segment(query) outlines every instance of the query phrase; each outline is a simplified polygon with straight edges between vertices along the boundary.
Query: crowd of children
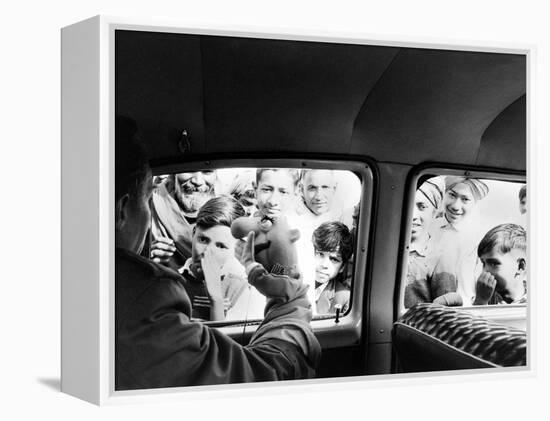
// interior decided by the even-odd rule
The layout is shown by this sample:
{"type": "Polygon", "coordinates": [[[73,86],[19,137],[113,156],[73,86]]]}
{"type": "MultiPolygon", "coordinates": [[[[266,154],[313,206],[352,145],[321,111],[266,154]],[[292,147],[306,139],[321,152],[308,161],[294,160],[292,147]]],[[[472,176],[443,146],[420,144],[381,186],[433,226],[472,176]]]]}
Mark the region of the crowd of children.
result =
{"type": "MultiPolygon", "coordinates": [[[[410,239],[407,272],[403,307],[408,308],[420,302],[433,302],[451,306],[522,303],[526,302],[527,287],[526,254],[526,229],[517,223],[506,223],[495,226],[485,233],[477,227],[471,216],[478,205],[489,193],[488,185],[482,180],[468,177],[447,176],[430,178],[422,183],[416,191],[410,239]]],[[[526,185],[519,189],[519,210],[522,216],[526,211],[526,185]]]]}
{"type": "MultiPolygon", "coordinates": [[[[308,294],[314,314],[334,314],[337,307],[345,311],[349,306],[350,291],[349,268],[353,259],[353,224],[352,211],[345,212],[341,207],[335,206],[334,199],[337,188],[337,179],[333,170],[260,168],[237,172],[225,188],[215,189],[215,174],[192,173],[192,177],[179,174],[163,178],[157,181],[153,204],[162,203],[156,198],[161,194],[169,198],[173,208],[192,209],[194,213],[185,213],[153,222],[153,227],[173,226],[184,221],[185,230],[171,229],[177,234],[171,237],[168,230],[153,232],[150,258],[178,270],[185,280],[185,286],[193,305],[193,317],[203,320],[240,320],[262,318],[266,298],[248,285],[245,269],[233,256],[237,239],[231,236],[231,224],[240,216],[259,217],[263,224],[283,218],[289,226],[299,231],[299,239],[295,242],[298,270],[304,283],[309,286],[308,294]],[[184,259],[174,266],[174,255],[179,252],[184,259]],[[178,195],[178,179],[188,183],[179,187],[178,195]],[[177,244],[186,244],[187,252],[177,244]],[[169,191],[176,192],[170,196],[169,191]]],[[[153,219],[163,211],[158,212],[153,211],[153,219]]]]}
{"type": "MultiPolygon", "coordinates": [[[[282,217],[291,228],[299,230],[299,239],[293,244],[297,254],[296,268],[305,284],[309,286],[308,295],[314,314],[334,314],[337,309],[348,310],[350,295],[350,268],[353,264],[354,226],[352,213],[334,204],[338,184],[333,170],[259,168],[236,172],[223,191],[216,191],[216,173],[211,171],[180,174],[164,177],[158,181],[153,199],[153,226],[150,258],[178,270],[186,282],[186,288],[193,304],[193,317],[204,320],[237,320],[261,318],[266,302],[263,296],[248,285],[246,272],[233,255],[237,239],[231,235],[231,224],[238,217],[259,217],[262,223],[270,223],[282,217]]],[[[426,179],[416,191],[410,239],[403,307],[408,308],[419,302],[432,302],[453,306],[524,302],[526,298],[526,230],[517,224],[501,224],[493,228],[480,240],[482,232],[475,228],[471,214],[490,191],[484,180],[467,177],[447,176],[426,179]]],[[[526,186],[519,189],[519,212],[524,215],[526,209],[526,186]]]]}

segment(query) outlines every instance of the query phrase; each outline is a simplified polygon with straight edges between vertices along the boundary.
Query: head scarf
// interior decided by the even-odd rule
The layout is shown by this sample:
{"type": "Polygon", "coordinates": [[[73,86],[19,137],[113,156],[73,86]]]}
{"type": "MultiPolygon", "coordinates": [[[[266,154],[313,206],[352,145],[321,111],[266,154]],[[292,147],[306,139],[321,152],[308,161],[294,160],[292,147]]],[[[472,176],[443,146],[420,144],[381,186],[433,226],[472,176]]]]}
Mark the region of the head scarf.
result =
{"type": "Polygon", "coordinates": [[[422,184],[418,189],[428,200],[433,206],[437,210],[439,209],[443,199],[443,189],[442,184],[438,182],[439,177],[433,177],[422,184]]]}
{"type": "Polygon", "coordinates": [[[479,179],[459,176],[446,176],[445,179],[445,190],[447,191],[452,188],[458,184],[463,184],[469,187],[475,200],[480,200],[487,196],[489,189],[487,185],[479,179]]]}

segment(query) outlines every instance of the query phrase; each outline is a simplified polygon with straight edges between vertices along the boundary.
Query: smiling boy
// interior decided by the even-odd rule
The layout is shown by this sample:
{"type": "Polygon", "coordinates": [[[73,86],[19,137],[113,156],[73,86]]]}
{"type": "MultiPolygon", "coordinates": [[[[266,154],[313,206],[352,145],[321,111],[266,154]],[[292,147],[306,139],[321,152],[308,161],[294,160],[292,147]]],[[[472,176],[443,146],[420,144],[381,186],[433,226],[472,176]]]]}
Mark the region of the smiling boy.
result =
{"type": "Polygon", "coordinates": [[[299,171],[291,169],[275,169],[263,168],[257,170],[256,177],[256,186],[257,204],[260,215],[263,218],[272,220],[282,216],[286,216],[294,210],[293,207],[295,198],[296,188],[299,178],[299,171]]]}
{"type": "Polygon", "coordinates": [[[478,205],[489,193],[489,188],[481,179],[461,176],[445,176],[445,191],[442,210],[444,214],[433,233],[434,240],[441,250],[441,258],[444,263],[445,271],[456,275],[457,283],[457,292],[461,296],[464,305],[471,305],[475,295],[475,284],[476,280],[474,275],[477,260],[476,249],[480,239],[480,231],[478,225],[478,205]]]}
{"type": "Polygon", "coordinates": [[[474,305],[499,304],[511,304],[526,303],[526,232],[521,226],[514,224],[502,224],[491,229],[483,238],[479,244],[477,252],[483,266],[483,271],[477,280],[474,305]]]}

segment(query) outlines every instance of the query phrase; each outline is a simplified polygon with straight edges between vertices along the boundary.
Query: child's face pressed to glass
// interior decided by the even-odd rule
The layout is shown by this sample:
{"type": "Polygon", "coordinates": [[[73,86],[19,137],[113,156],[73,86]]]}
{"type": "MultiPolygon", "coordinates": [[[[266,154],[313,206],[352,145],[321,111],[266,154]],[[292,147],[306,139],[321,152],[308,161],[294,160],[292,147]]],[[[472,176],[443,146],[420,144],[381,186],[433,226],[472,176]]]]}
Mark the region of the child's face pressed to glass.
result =
{"type": "Polygon", "coordinates": [[[338,273],[342,270],[343,262],[340,253],[333,251],[321,251],[315,248],[315,281],[319,283],[323,284],[335,278],[338,273]]]}
{"type": "Polygon", "coordinates": [[[499,251],[493,250],[480,256],[480,259],[483,265],[483,270],[492,274],[496,281],[496,288],[497,292],[502,292],[516,287],[519,282],[523,283],[525,276],[525,253],[520,250],[514,249],[507,253],[500,253],[499,251]]]}
{"type": "Polygon", "coordinates": [[[232,235],[229,227],[223,225],[219,225],[207,229],[203,229],[197,226],[193,235],[192,248],[192,257],[194,263],[200,263],[207,249],[212,249],[215,260],[221,267],[232,255],[233,257],[236,240],[232,235]]]}

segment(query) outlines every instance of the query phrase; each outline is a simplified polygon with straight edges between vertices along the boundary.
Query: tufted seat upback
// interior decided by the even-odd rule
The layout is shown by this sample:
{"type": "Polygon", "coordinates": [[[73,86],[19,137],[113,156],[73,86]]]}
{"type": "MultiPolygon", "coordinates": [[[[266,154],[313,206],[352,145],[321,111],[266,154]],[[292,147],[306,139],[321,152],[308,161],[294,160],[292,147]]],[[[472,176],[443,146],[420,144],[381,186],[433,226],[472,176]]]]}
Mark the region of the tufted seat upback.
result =
{"type": "Polygon", "coordinates": [[[409,309],[393,326],[393,342],[401,372],[416,372],[497,367],[526,366],[527,334],[519,329],[506,326],[477,317],[462,310],[430,303],[420,303],[409,309]]]}

